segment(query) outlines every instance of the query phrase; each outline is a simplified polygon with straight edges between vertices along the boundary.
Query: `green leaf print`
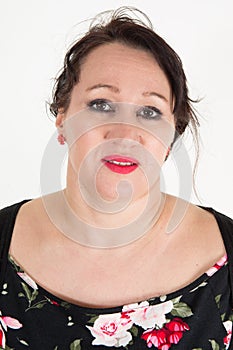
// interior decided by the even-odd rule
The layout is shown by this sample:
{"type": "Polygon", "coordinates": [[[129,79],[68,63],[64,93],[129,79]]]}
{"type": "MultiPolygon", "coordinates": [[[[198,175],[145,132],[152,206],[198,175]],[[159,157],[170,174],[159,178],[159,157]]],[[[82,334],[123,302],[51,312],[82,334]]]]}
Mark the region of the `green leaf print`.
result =
{"type": "Polygon", "coordinates": [[[87,323],[89,323],[94,324],[94,323],[98,318],[100,316],[96,315],[90,315],[88,316],[92,316],[90,320],[89,319],[87,323]]]}
{"type": "Polygon", "coordinates": [[[225,313],[221,315],[221,317],[222,323],[225,319],[226,313],[225,313]]]}
{"type": "Polygon", "coordinates": [[[28,286],[28,285],[23,282],[21,282],[21,284],[25,293],[25,295],[23,293],[19,293],[20,298],[21,297],[24,296],[27,298],[29,307],[31,306],[32,300],[33,302],[36,298],[38,294],[38,291],[37,290],[33,290],[33,292],[31,292],[29,287],[28,286]]]}
{"type": "Polygon", "coordinates": [[[177,316],[183,318],[188,317],[192,315],[193,315],[191,309],[186,303],[180,302],[181,303],[174,304],[174,306],[171,312],[171,313],[173,316],[177,316]]]}
{"type": "Polygon", "coordinates": [[[30,303],[31,296],[31,294],[30,290],[26,284],[22,282],[21,284],[25,293],[26,297],[30,303]]]}
{"type": "Polygon", "coordinates": [[[135,337],[139,336],[138,335],[138,328],[134,326],[133,325],[130,329],[131,334],[135,337]]]}
{"type": "Polygon", "coordinates": [[[215,297],[215,301],[217,305],[218,308],[220,308],[220,300],[222,295],[220,294],[215,297]]]}
{"type": "Polygon", "coordinates": [[[38,291],[35,289],[31,295],[31,301],[34,301],[36,298],[38,294],[38,291]]]}
{"type": "Polygon", "coordinates": [[[4,348],[0,347],[0,350],[13,350],[15,349],[8,347],[7,344],[4,348]]]}
{"type": "Polygon", "coordinates": [[[71,306],[71,304],[67,302],[63,301],[62,303],[61,301],[61,305],[60,303],[61,307],[62,307],[66,309],[67,311],[71,306]]]}
{"type": "Polygon", "coordinates": [[[34,304],[34,305],[28,307],[25,311],[28,311],[32,309],[42,309],[44,305],[48,303],[48,302],[47,300],[43,300],[39,302],[34,304]]]}
{"type": "Polygon", "coordinates": [[[220,350],[220,348],[218,344],[215,340],[209,340],[209,341],[211,344],[213,350],[220,350]]]}
{"type": "Polygon", "coordinates": [[[182,295],[176,298],[172,299],[173,305],[179,304],[180,302],[180,298],[181,300],[182,295]]]}
{"type": "Polygon", "coordinates": [[[70,344],[70,350],[81,350],[81,345],[80,344],[82,339],[76,339],[75,341],[70,344]]]}

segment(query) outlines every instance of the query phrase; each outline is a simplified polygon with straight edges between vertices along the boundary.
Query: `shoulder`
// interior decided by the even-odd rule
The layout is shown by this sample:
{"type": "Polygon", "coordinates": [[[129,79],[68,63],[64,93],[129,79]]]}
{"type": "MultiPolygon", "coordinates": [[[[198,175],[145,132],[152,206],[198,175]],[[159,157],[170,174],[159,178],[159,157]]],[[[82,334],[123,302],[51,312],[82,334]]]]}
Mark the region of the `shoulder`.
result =
{"type": "Polygon", "coordinates": [[[0,229],[1,235],[7,234],[8,235],[12,234],[16,227],[21,229],[25,229],[35,222],[35,218],[41,216],[38,210],[38,205],[41,201],[39,198],[37,199],[25,199],[19,202],[14,203],[0,209],[0,229]]]}
{"type": "Polygon", "coordinates": [[[232,237],[232,245],[233,243],[233,221],[231,218],[220,212],[219,212],[213,208],[200,206],[198,207],[196,206],[197,210],[201,213],[200,216],[203,217],[204,222],[206,222],[207,227],[209,230],[213,230],[214,232],[219,231],[224,242],[225,244],[226,242],[226,237],[232,237]]]}
{"type": "Polygon", "coordinates": [[[208,208],[208,211],[211,212],[213,216],[214,216],[220,231],[224,244],[225,245],[228,257],[233,261],[233,219],[224,214],[220,212],[219,212],[212,208],[208,208]]]}
{"type": "Polygon", "coordinates": [[[227,229],[233,230],[233,220],[229,217],[211,207],[208,207],[195,204],[189,202],[180,198],[174,196],[168,195],[168,199],[170,204],[169,206],[170,212],[174,213],[175,212],[180,213],[180,217],[184,218],[184,222],[188,222],[189,224],[196,225],[203,229],[207,228],[208,229],[218,229],[221,231],[227,229]]]}
{"type": "Polygon", "coordinates": [[[201,207],[211,213],[215,218],[221,231],[230,231],[233,235],[233,219],[223,213],[219,212],[213,208],[209,208],[201,207]]]}
{"type": "Polygon", "coordinates": [[[170,203],[169,214],[174,216],[174,211],[178,212],[178,219],[175,217],[178,223],[173,232],[176,232],[177,241],[182,245],[186,244],[186,249],[191,253],[195,246],[197,250],[202,256],[202,260],[209,257],[211,261],[224,255],[226,251],[223,233],[226,224],[225,223],[224,215],[217,212],[210,208],[202,207],[175,197],[169,198],[170,203]],[[221,217],[222,223],[218,222],[221,217]],[[208,248],[208,255],[206,253],[208,248]]]}
{"type": "Polygon", "coordinates": [[[29,201],[31,201],[28,199],[26,199],[19,202],[12,204],[0,209],[0,227],[2,228],[7,225],[12,223],[13,225],[14,223],[18,212],[23,205],[29,201]]]}

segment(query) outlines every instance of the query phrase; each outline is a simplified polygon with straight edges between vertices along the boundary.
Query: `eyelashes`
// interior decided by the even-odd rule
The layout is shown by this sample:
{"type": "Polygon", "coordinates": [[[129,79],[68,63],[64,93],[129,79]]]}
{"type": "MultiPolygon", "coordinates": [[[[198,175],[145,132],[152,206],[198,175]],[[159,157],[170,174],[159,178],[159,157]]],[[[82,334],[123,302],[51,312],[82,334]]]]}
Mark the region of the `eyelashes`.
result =
{"type": "Polygon", "coordinates": [[[162,115],[161,111],[155,107],[153,106],[143,106],[137,111],[136,115],[139,117],[142,117],[143,119],[156,120],[161,119],[162,115]]]}
{"type": "MultiPolygon", "coordinates": [[[[92,111],[95,112],[114,115],[115,112],[117,112],[117,103],[114,103],[106,99],[95,99],[87,103],[88,108],[92,111]]],[[[160,120],[163,114],[162,113],[159,109],[154,106],[140,106],[136,109],[135,113],[137,117],[148,120],[160,120]]]]}
{"type": "Polygon", "coordinates": [[[90,109],[94,111],[101,112],[105,113],[116,112],[116,108],[113,103],[107,100],[103,99],[96,99],[91,101],[87,104],[90,109]]]}

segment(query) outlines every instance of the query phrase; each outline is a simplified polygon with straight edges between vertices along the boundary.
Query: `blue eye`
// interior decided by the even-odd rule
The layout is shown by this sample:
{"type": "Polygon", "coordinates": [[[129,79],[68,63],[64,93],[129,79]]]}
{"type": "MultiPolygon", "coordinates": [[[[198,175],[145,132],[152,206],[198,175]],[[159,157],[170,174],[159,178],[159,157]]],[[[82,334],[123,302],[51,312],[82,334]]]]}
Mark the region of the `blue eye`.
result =
{"type": "Polygon", "coordinates": [[[94,111],[107,113],[111,112],[115,112],[115,109],[113,104],[109,101],[102,99],[96,99],[94,100],[89,102],[88,105],[89,108],[94,111]]]}
{"type": "Polygon", "coordinates": [[[155,107],[151,106],[142,106],[137,112],[137,116],[145,119],[152,120],[156,120],[161,119],[162,114],[160,110],[155,107]]]}

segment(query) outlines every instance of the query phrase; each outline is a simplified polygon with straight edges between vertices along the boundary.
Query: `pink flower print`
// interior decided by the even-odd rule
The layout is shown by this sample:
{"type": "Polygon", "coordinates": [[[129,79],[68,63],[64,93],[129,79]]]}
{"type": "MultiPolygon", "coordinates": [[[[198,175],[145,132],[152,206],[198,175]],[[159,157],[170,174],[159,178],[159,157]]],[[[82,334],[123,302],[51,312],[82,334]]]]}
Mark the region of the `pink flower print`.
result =
{"type": "Polygon", "coordinates": [[[5,332],[7,331],[7,327],[11,328],[12,329],[18,329],[22,327],[22,325],[17,319],[7,316],[0,316],[0,346],[4,349],[6,345],[6,341],[5,332]]]}
{"type": "Polygon", "coordinates": [[[116,313],[114,314],[108,314],[99,316],[94,323],[93,327],[87,326],[91,333],[95,338],[92,343],[94,345],[104,345],[110,347],[110,346],[115,347],[126,346],[132,339],[132,335],[127,330],[131,328],[132,324],[131,322],[125,322],[125,318],[121,318],[121,313],[116,313]]]}
{"type": "Polygon", "coordinates": [[[227,255],[224,255],[215,265],[206,271],[206,274],[209,276],[211,276],[221,268],[226,263],[227,259],[227,255]]]}
{"type": "Polygon", "coordinates": [[[7,329],[7,327],[11,328],[12,329],[18,329],[22,327],[22,325],[17,319],[10,317],[6,316],[2,316],[1,319],[2,324],[3,324],[6,326],[3,328],[7,329]]]}
{"type": "Polygon", "coordinates": [[[227,332],[227,336],[224,339],[224,344],[226,347],[226,349],[228,349],[231,341],[232,335],[232,321],[228,321],[230,320],[226,321],[223,324],[227,332]]]}
{"type": "Polygon", "coordinates": [[[150,329],[155,327],[156,326],[160,328],[161,328],[166,321],[165,314],[166,314],[172,311],[173,305],[172,301],[168,301],[157,305],[151,305],[146,301],[144,302],[139,303],[141,304],[133,304],[127,305],[123,307],[122,311],[126,313],[127,312],[132,322],[146,330],[146,329],[150,329]]]}
{"type": "Polygon", "coordinates": [[[35,280],[30,279],[32,278],[30,277],[24,272],[19,272],[17,273],[24,281],[25,282],[32,288],[34,289],[32,290],[36,290],[38,289],[37,284],[33,281],[35,280]]]}

